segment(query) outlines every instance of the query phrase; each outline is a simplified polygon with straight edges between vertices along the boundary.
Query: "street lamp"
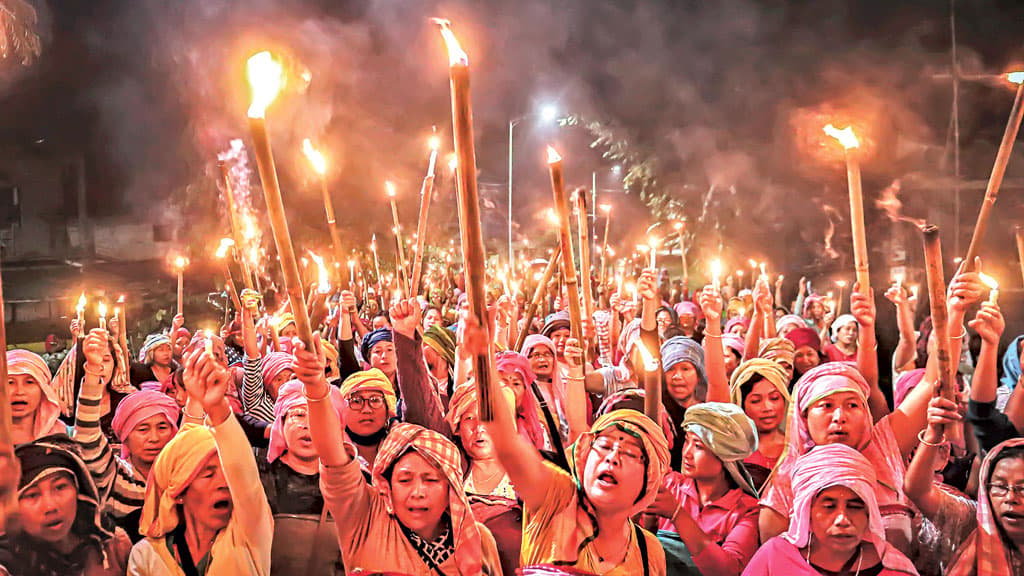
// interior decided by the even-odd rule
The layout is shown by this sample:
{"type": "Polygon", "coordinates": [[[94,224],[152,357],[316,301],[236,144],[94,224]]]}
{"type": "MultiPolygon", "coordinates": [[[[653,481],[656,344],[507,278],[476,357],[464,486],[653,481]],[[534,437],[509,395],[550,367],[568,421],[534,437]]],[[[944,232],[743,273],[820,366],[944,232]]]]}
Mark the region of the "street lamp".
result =
{"type": "MultiPolygon", "coordinates": [[[[508,263],[510,269],[514,269],[514,259],[512,213],[513,179],[514,154],[513,153],[514,148],[513,144],[514,130],[515,126],[533,114],[527,114],[511,120],[510,119],[508,129],[508,227],[508,263]]],[[[553,104],[547,104],[542,106],[537,114],[546,123],[553,122],[557,117],[558,112],[557,107],[553,104]]]]}

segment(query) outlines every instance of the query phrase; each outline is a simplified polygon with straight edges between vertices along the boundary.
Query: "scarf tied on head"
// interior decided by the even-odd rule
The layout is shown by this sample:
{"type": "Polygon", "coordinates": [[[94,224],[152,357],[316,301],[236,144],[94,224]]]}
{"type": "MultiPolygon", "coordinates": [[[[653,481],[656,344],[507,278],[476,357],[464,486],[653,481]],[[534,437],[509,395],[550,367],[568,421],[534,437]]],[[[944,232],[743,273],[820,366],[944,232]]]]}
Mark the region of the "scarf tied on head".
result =
{"type": "Polygon", "coordinates": [[[731,403],[706,402],[690,407],[686,412],[682,427],[686,432],[695,434],[718,458],[733,481],[745,492],[756,498],[757,492],[749,475],[741,462],[756,451],[758,446],[758,435],[753,421],[745,414],[741,408],[731,403]]]}
{"type": "Polygon", "coordinates": [[[142,422],[156,415],[163,416],[176,434],[178,430],[177,426],[180,410],[176,402],[168,396],[158,391],[142,390],[125,396],[117,406],[111,424],[113,430],[122,444],[120,455],[122,459],[128,459],[130,455],[127,440],[130,433],[142,422]]]}

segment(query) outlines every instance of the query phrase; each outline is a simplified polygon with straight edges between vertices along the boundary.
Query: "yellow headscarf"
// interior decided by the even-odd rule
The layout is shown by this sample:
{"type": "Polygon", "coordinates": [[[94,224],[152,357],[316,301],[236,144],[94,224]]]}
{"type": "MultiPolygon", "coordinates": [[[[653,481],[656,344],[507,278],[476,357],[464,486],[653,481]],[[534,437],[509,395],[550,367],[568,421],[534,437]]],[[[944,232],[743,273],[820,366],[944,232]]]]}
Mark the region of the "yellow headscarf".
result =
{"type": "Polygon", "coordinates": [[[379,368],[371,368],[370,370],[355,372],[345,379],[341,385],[340,389],[342,397],[347,400],[350,395],[361,390],[371,390],[383,393],[390,417],[397,417],[397,397],[390,381],[384,373],[379,368]]]}
{"type": "Polygon", "coordinates": [[[211,431],[205,427],[193,424],[186,424],[166,445],[160,453],[153,465],[148,484],[140,522],[140,533],[151,538],[161,538],[175,529],[179,522],[176,499],[188,488],[209,458],[217,453],[217,447],[211,431]]]}

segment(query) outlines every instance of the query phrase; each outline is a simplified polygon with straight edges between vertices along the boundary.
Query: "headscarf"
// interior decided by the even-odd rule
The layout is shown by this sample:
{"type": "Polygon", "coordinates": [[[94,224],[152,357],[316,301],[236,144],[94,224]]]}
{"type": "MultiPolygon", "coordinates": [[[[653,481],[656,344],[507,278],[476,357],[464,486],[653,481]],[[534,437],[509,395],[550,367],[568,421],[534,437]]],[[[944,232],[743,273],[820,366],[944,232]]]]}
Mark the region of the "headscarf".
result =
{"type": "Polygon", "coordinates": [[[1024,340],[1024,334],[1014,339],[1007,348],[1003,355],[1001,363],[1003,376],[1000,379],[1000,383],[1012,391],[1016,385],[1021,376],[1021,359],[1019,354],[1021,341],[1024,340]]]}
{"type": "Polygon", "coordinates": [[[795,358],[795,346],[791,340],[779,337],[762,340],[758,352],[758,357],[772,361],[778,364],[786,363],[792,366],[795,358]]]}
{"type": "Polygon", "coordinates": [[[451,520],[454,543],[454,558],[460,574],[465,576],[481,574],[483,558],[480,531],[463,488],[464,479],[461,455],[456,445],[441,434],[414,424],[402,423],[394,426],[381,444],[372,468],[372,484],[382,497],[389,515],[394,513],[390,484],[385,475],[401,457],[411,450],[415,451],[437,469],[444,474],[449,486],[449,516],[451,520]]]}
{"type": "Polygon", "coordinates": [[[898,571],[916,574],[913,564],[885,541],[885,531],[875,492],[877,480],[873,464],[860,452],[842,444],[832,444],[815,447],[797,461],[792,473],[792,485],[794,493],[794,501],[789,528],[781,537],[800,549],[809,544],[811,536],[811,507],[814,499],[823,490],[836,486],[848,488],[856,494],[868,508],[869,520],[865,539],[875,547],[884,567],[898,571]]]}
{"type": "MultiPolygon", "coordinates": [[[[733,373],[730,382],[730,398],[733,403],[742,408],[744,399],[742,387],[755,376],[759,376],[771,383],[779,392],[785,400],[788,408],[791,399],[787,388],[788,382],[787,373],[777,362],[760,358],[755,358],[742,362],[733,373]]],[[[786,417],[780,420],[780,428],[785,429],[786,423],[786,417]]]]}
{"type": "Polygon", "coordinates": [[[571,328],[570,316],[566,311],[558,311],[547,316],[545,323],[540,334],[550,338],[555,331],[565,329],[567,330],[571,328]]]}
{"type": "MultiPolygon", "coordinates": [[[[299,380],[291,380],[279,389],[278,396],[274,406],[274,420],[271,427],[267,457],[267,462],[273,462],[287,450],[287,444],[284,435],[284,421],[287,414],[291,409],[308,405],[303,386],[299,380]]],[[[328,386],[331,404],[340,415],[343,401],[342,396],[338,388],[334,386],[328,386]]]]}
{"type": "Polygon", "coordinates": [[[684,431],[694,433],[716,456],[734,482],[745,492],[756,498],[757,492],[749,475],[741,462],[756,451],[758,447],[758,435],[754,423],[739,406],[731,403],[706,402],[690,407],[686,412],[682,426],[684,431]]]}
{"type": "Polygon", "coordinates": [[[807,324],[805,320],[796,314],[787,314],[776,320],[776,331],[781,333],[783,326],[792,325],[796,328],[806,328],[807,324]]]}
{"type": "Polygon", "coordinates": [[[382,327],[371,331],[364,336],[360,346],[360,353],[364,361],[369,362],[374,347],[381,342],[393,342],[393,335],[391,329],[386,327],[382,327]]]}
{"type": "MultiPolygon", "coordinates": [[[[557,361],[557,353],[553,341],[546,336],[539,334],[531,334],[525,338],[523,346],[522,355],[528,358],[534,349],[538,347],[545,347],[552,355],[551,393],[554,406],[549,407],[556,419],[556,425],[560,414],[566,414],[565,388],[557,361]]],[[[560,434],[559,429],[549,430],[551,436],[560,434]]]]}
{"type": "Polygon", "coordinates": [[[434,325],[427,329],[422,335],[423,343],[432,349],[446,361],[451,370],[455,365],[455,357],[456,343],[455,336],[451,331],[444,328],[439,325],[434,325]]]}
{"type": "Polygon", "coordinates": [[[291,354],[283,352],[270,352],[263,357],[261,368],[263,382],[266,387],[284,371],[293,369],[294,358],[291,354]]]}
{"type": "Polygon", "coordinates": [[[1012,544],[1007,544],[1003,539],[986,486],[990,479],[997,456],[1005,449],[1024,446],[1024,438],[1019,437],[1004,441],[992,449],[982,462],[979,478],[983,483],[978,492],[977,513],[978,527],[959,548],[946,572],[947,576],[998,576],[1009,574],[1011,565],[1010,554],[1012,544]]]}
{"type": "Polygon", "coordinates": [[[122,459],[129,459],[130,453],[126,440],[129,434],[143,421],[155,415],[161,415],[168,421],[175,434],[178,430],[177,422],[181,411],[174,399],[158,391],[142,390],[125,396],[117,406],[112,420],[111,427],[122,444],[120,455],[122,459]]]}
{"type": "Polygon", "coordinates": [[[33,437],[38,438],[50,434],[58,433],[65,430],[58,420],[61,413],[61,407],[56,393],[51,386],[51,372],[45,361],[39,355],[29,351],[20,349],[7,350],[8,376],[21,375],[31,376],[38,384],[42,393],[39,406],[36,411],[34,421],[33,437]]]}
{"type": "Polygon", "coordinates": [[[740,296],[730,298],[726,304],[724,317],[734,316],[734,318],[739,317],[744,317],[748,304],[742,292],[740,296]]]}
{"type": "MultiPolygon", "coordinates": [[[[616,410],[628,409],[643,413],[645,405],[645,390],[641,388],[625,388],[606,397],[595,413],[595,419],[616,410]]],[[[659,418],[663,432],[666,438],[669,449],[673,447],[675,435],[675,428],[670,416],[662,403],[659,407],[659,418]]]]}
{"type": "Polygon", "coordinates": [[[676,304],[674,308],[677,318],[685,315],[689,315],[699,319],[701,316],[702,311],[695,303],[688,301],[683,301],[676,304]]]}
{"type": "Polygon", "coordinates": [[[784,337],[794,344],[794,351],[802,347],[807,346],[812,348],[820,354],[821,352],[821,343],[819,335],[814,329],[807,327],[793,329],[784,337]]]}
{"type": "MultiPolygon", "coordinates": [[[[192,337],[191,332],[187,329],[183,327],[180,327],[174,331],[171,336],[171,339],[174,343],[183,338],[187,340],[191,341],[192,337]]],[[[201,332],[197,331],[197,334],[202,334],[201,332]]]]}
{"type": "Polygon", "coordinates": [[[810,294],[805,297],[803,304],[802,314],[804,318],[809,318],[810,309],[812,304],[817,303],[824,305],[825,300],[822,296],[815,294],[810,294]]]}
{"type": "Polygon", "coordinates": [[[544,448],[544,438],[543,429],[540,419],[540,409],[532,390],[532,385],[536,380],[536,376],[532,370],[527,357],[516,352],[506,351],[495,355],[495,367],[498,372],[509,372],[517,374],[522,380],[524,384],[522,406],[517,408],[516,412],[517,420],[517,427],[520,433],[536,447],[544,448]]]}
{"type": "Polygon", "coordinates": [[[750,321],[747,317],[743,316],[736,316],[731,319],[726,323],[722,333],[731,333],[733,328],[736,326],[742,326],[744,334],[748,330],[750,325],[750,321]]]}
{"type": "Polygon", "coordinates": [[[289,325],[297,323],[294,316],[291,312],[286,312],[276,317],[273,323],[273,327],[279,336],[284,329],[289,325]]]}
{"type": "Polygon", "coordinates": [[[176,499],[189,487],[209,459],[217,453],[217,446],[212,433],[207,427],[190,424],[186,424],[165,446],[155,461],[150,474],[140,522],[140,532],[150,538],[161,539],[167,534],[173,532],[181,519],[178,516],[176,499]]]}
{"type": "Polygon", "coordinates": [[[397,396],[391,382],[379,368],[372,368],[368,370],[355,372],[347,377],[341,384],[340,393],[341,398],[347,400],[353,393],[361,391],[379,391],[384,395],[388,416],[392,418],[397,417],[397,396]]]}
{"type": "Polygon", "coordinates": [[[723,352],[730,350],[735,352],[742,360],[745,350],[745,342],[738,335],[726,333],[722,335],[723,352]]]}
{"type": "Polygon", "coordinates": [[[171,346],[173,345],[169,336],[162,333],[152,334],[147,336],[139,352],[139,361],[148,365],[152,365],[153,361],[152,352],[157,348],[165,344],[171,346]]]}
{"type": "Polygon", "coordinates": [[[894,385],[894,407],[899,407],[912,390],[922,381],[926,371],[924,368],[918,368],[905,372],[899,376],[894,385]]]}
{"type": "Polygon", "coordinates": [[[337,367],[339,353],[336,347],[328,341],[321,341],[321,346],[325,356],[326,366],[333,366],[337,367]]]}
{"type": "Polygon", "coordinates": [[[856,318],[850,314],[844,314],[837,317],[831,326],[831,340],[834,344],[838,338],[838,333],[840,329],[849,324],[858,324],[856,318]]]}
{"type": "Polygon", "coordinates": [[[450,397],[448,411],[445,418],[451,429],[453,434],[458,434],[461,421],[471,409],[478,408],[479,402],[478,394],[475,383],[471,382],[466,382],[456,387],[450,397]]]}
{"type": "Polygon", "coordinates": [[[632,349],[640,340],[640,318],[635,318],[623,326],[620,331],[618,343],[618,348],[623,357],[628,357],[632,349]]]}
{"type": "Polygon", "coordinates": [[[706,395],[708,384],[705,369],[703,348],[693,339],[682,336],[678,336],[666,340],[661,346],[660,352],[662,365],[665,372],[669,371],[677,364],[681,362],[687,362],[693,365],[698,374],[698,382],[693,395],[699,399],[703,399],[706,395]]]}

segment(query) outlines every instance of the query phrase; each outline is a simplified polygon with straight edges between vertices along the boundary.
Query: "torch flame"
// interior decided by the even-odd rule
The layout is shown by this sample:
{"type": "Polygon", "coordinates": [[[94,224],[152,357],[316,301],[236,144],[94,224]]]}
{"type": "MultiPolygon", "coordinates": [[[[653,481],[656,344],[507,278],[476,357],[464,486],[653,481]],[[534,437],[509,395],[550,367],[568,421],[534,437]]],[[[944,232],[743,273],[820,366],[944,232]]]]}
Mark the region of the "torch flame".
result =
{"type": "Polygon", "coordinates": [[[645,370],[648,372],[652,372],[658,369],[659,364],[658,360],[654,358],[652,353],[648,349],[642,340],[638,340],[638,348],[643,361],[645,370]]]}
{"type": "Polygon", "coordinates": [[[468,66],[468,56],[462,48],[451,29],[451,24],[449,20],[440,18],[433,18],[432,21],[439,26],[441,34],[445,42],[449,56],[449,63],[450,67],[460,66],[468,66]]]}
{"type": "Polygon", "coordinates": [[[394,198],[396,195],[396,189],[394,184],[390,181],[386,181],[385,184],[387,196],[394,198]]]}
{"type": "Polygon", "coordinates": [[[78,300],[76,307],[76,312],[80,315],[84,310],[87,304],[86,294],[83,292],[78,300]]]}
{"type": "Polygon", "coordinates": [[[188,261],[185,257],[181,256],[177,256],[174,261],[175,268],[179,270],[183,269],[188,265],[188,261]]]}
{"type": "Polygon", "coordinates": [[[557,213],[553,208],[549,208],[546,212],[546,216],[550,223],[556,226],[560,225],[560,219],[557,213]]]}
{"type": "Polygon", "coordinates": [[[454,173],[457,168],[458,164],[458,158],[454,153],[449,160],[448,165],[450,171],[454,173]]]}
{"type": "Polygon", "coordinates": [[[107,305],[102,301],[97,305],[98,316],[101,318],[106,318],[107,314],[107,305]]]}
{"type": "Polygon", "coordinates": [[[845,288],[847,284],[846,281],[841,280],[837,280],[839,281],[836,281],[836,285],[840,288],[845,288]]]}
{"type": "Polygon", "coordinates": [[[303,154],[307,157],[315,172],[321,175],[324,175],[326,171],[326,161],[322,153],[312,146],[310,139],[303,139],[303,154]]]}
{"type": "Polygon", "coordinates": [[[713,279],[717,280],[721,278],[722,272],[722,263],[720,259],[716,259],[711,262],[711,272],[713,279]]]}
{"type": "Polygon", "coordinates": [[[548,163],[553,164],[558,162],[562,160],[562,158],[559,154],[555,149],[555,148],[549,145],[547,148],[548,163]]]}
{"type": "Polygon", "coordinates": [[[610,213],[612,206],[613,205],[605,203],[599,205],[600,210],[605,213],[610,213]]]}
{"type": "Polygon", "coordinates": [[[758,265],[757,261],[753,259],[748,259],[748,263],[751,268],[756,268],[758,265]]]}
{"type": "Polygon", "coordinates": [[[848,126],[840,131],[831,124],[827,124],[824,128],[825,133],[839,141],[845,149],[858,148],[859,146],[859,142],[853,131],[852,126],[848,126]]]}
{"type": "Polygon", "coordinates": [[[429,148],[435,151],[439,150],[441,143],[440,138],[435,135],[430,138],[428,142],[429,148]]]}
{"type": "Polygon", "coordinates": [[[1018,71],[1016,72],[1012,72],[1007,74],[1007,80],[1012,83],[1016,84],[1020,84],[1024,83],[1024,71],[1018,71]]]}
{"type": "Polygon", "coordinates": [[[324,259],[311,251],[310,252],[310,256],[316,264],[318,269],[318,292],[325,294],[330,291],[330,283],[327,269],[324,263],[324,259]]]}
{"type": "Polygon", "coordinates": [[[118,297],[117,302],[117,303],[121,304],[125,303],[125,298],[126,298],[124,294],[122,294],[118,297]]]}
{"type": "Polygon", "coordinates": [[[998,290],[999,286],[996,280],[992,277],[984,273],[979,272],[979,279],[991,290],[998,290]]]}
{"type": "Polygon", "coordinates": [[[252,92],[252,102],[247,114],[251,118],[263,118],[267,107],[275,100],[278,94],[283,87],[284,81],[282,64],[274,58],[269,51],[262,51],[251,56],[247,62],[247,74],[252,92]]]}
{"type": "Polygon", "coordinates": [[[215,254],[215,258],[224,258],[226,255],[228,250],[234,245],[234,241],[230,238],[221,238],[219,246],[215,254]]]}

